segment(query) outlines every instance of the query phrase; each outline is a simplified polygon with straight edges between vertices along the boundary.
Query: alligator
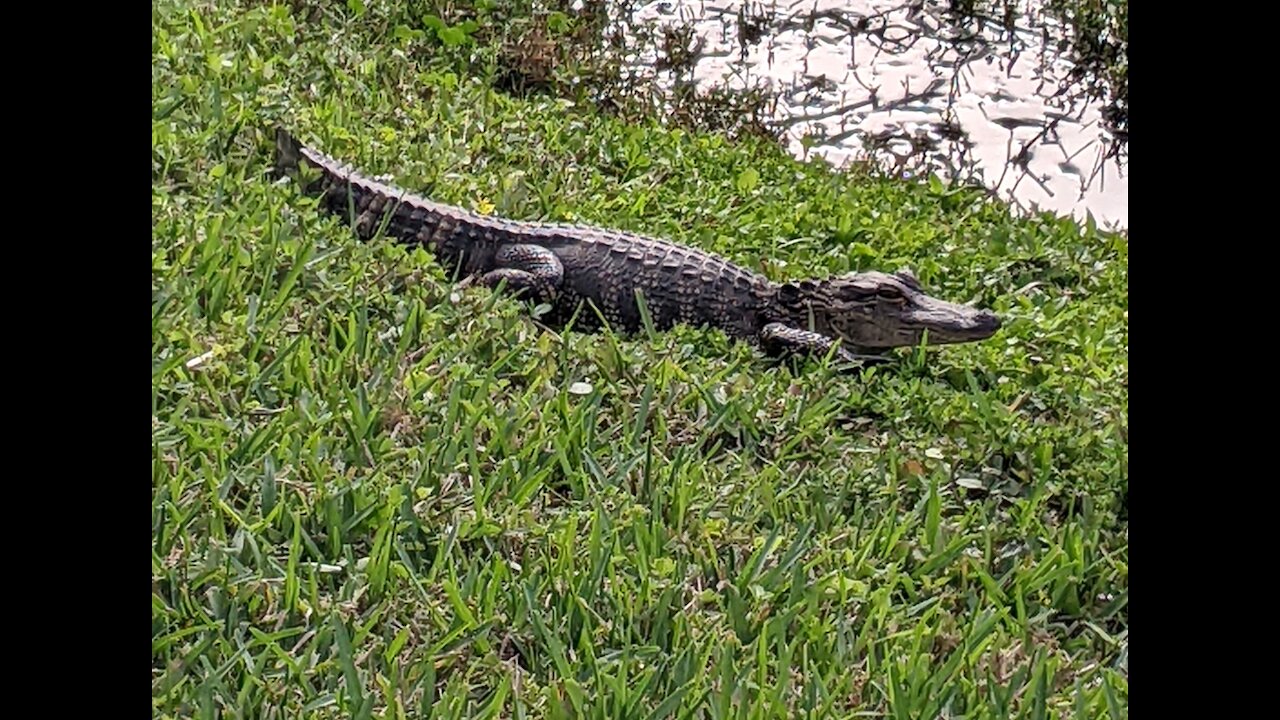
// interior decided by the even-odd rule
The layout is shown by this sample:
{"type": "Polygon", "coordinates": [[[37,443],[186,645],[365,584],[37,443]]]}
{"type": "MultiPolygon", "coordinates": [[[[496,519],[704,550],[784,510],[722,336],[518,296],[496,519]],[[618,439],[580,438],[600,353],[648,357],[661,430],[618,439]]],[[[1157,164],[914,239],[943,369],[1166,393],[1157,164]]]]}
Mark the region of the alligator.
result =
{"type": "Polygon", "coordinates": [[[1002,325],[994,312],[932,298],[910,271],[852,273],[828,278],[779,283],[705,251],[633,233],[580,225],[503,219],[432,201],[357,172],[354,167],[300,143],[289,131],[277,127],[275,173],[296,177],[306,195],[317,196],[328,211],[347,218],[362,241],[383,234],[400,242],[424,246],[465,286],[477,284],[496,290],[502,288],[544,306],[546,322],[592,332],[607,326],[625,333],[639,332],[646,324],[663,331],[680,324],[722,329],[730,337],[749,342],[770,357],[823,356],[848,369],[881,362],[891,348],[976,341],[991,337],[1002,325]]]}

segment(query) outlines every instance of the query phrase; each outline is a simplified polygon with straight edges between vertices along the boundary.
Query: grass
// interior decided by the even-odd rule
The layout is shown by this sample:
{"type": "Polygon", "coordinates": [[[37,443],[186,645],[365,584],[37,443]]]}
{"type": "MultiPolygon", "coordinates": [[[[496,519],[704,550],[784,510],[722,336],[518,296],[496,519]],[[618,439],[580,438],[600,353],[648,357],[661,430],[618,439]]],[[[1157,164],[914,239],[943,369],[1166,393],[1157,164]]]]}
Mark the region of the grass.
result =
{"type": "Polygon", "coordinates": [[[620,121],[581,101],[535,93],[520,99],[498,91],[503,21],[495,4],[465,5],[472,27],[421,4],[153,0],[153,325],[153,717],[625,717],[630,718],[927,717],[1127,718],[1127,239],[1045,215],[1018,219],[979,192],[803,165],[766,140],[620,121]],[[477,289],[457,292],[427,254],[377,242],[362,245],[344,225],[266,175],[277,121],[333,154],[442,200],[515,217],[581,221],[653,233],[720,252],[776,278],[909,266],[939,296],[996,308],[1008,321],[988,342],[904,353],[900,364],[849,378],[816,365],[774,367],[718,332],[685,329],[646,338],[544,330],[518,302],[477,289]]]}

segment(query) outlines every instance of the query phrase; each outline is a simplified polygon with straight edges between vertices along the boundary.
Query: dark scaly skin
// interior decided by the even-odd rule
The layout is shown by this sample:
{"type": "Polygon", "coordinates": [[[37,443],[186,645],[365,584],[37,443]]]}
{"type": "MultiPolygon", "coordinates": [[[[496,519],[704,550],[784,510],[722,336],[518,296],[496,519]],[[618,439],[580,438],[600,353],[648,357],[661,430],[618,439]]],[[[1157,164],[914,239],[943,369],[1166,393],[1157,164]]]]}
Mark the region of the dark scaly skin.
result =
{"type": "Polygon", "coordinates": [[[379,231],[403,243],[419,244],[433,252],[446,269],[472,283],[504,287],[552,307],[548,321],[562,325],[572,318],[577,328],[593,331],[602,327],[596,310],[613,329],[632,333],[644,327],[636,295],[643,296],[653,326],[660,331],[682,324],[720,328],[733,337],[752,342],[773,356],[833,354],[839,362],[856,363],[880,359],[859,353],[920,344],[926,333],[930,345],[986,339],[1001,326],[996,314],[929,297],[910,273],[856,273],[828,279],[778,283],[701,250],[635,234],[578,225],[514,221],[476,214],[457,207],[437,203],[364,176],[346,164],[300,144],[283,129],[277,131],[277,170],[295,173],[301,164],[317,172],[303,190],[322,197],[328,210],[350,219],[361,239],[373,239],[379,231]]]}

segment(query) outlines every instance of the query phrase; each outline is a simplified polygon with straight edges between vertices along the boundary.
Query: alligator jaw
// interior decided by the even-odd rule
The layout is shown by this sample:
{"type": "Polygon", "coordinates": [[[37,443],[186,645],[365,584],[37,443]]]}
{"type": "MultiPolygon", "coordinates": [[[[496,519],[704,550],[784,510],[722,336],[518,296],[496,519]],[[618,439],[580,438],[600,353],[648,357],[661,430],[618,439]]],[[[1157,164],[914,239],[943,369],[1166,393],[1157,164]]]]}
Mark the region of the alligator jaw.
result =
{"type": "Polygon", "coordinates": [[[995,334],[1001,326],[1001,319],[992,311],[949,302],[930,296],[910,272],[885,273],[870,271],[822,280],[783,284],[779,294],[779,302],[797,326],[804,327],[806,318],[812,318],[815,331],[841,339],[849,346],[870,350],[917,346],[926,341],[930,346],[983,340],[995,334]]]}
{"type": "Polygon", "coordinates": [[[983,340],[992,336],[1003,325],[1000,317],[989,310],[951,303],[927,296],[913,297],[915,307],[904,311],[899,318],[905,329],[913,330],[922,335],[927,334],[927,342],[931,345],[951,344],[983,340]]]}

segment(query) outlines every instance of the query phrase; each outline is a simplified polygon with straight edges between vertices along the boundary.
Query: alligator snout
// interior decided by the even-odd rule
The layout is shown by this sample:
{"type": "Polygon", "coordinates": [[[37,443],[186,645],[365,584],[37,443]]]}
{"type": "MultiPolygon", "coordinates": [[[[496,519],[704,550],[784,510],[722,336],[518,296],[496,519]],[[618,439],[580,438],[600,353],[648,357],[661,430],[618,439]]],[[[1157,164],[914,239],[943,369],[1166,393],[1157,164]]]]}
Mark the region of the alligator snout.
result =
{"type": "Polygon", "coordinates": [[[953,336],[948,341],[955,342],[962,342],[986,339],[996,333],[1002,325],[1002,319],[993,311],[986,309],[969,308],[961,317],[954,318],[950,328],[943,322],[942,334],[953,336]]]}
{"type": "Polygon", "coordinates": [[[949,344],[983,340],[998,332],[1003,320],[991,310],[953,304],[933,299],[919,298],[920,307],[902,317],[915,334],[914,338],[918,343],[920,330],[928,333],[929,344],[949,344]]]}
{"type": "Polygon", "coordinates": [[[1002,321],[1001,317],[991,310],[984,309],[976,311],[972,324],[972,329],[976,332],[986,333],[988,335],[993,334],[1000,329],[1002,325],[1002,321]]]}

